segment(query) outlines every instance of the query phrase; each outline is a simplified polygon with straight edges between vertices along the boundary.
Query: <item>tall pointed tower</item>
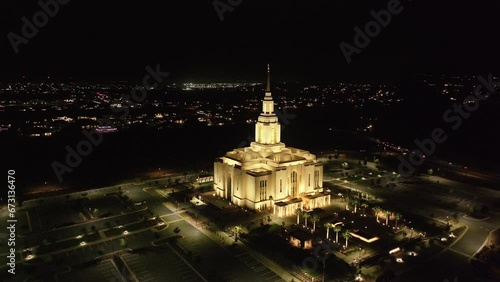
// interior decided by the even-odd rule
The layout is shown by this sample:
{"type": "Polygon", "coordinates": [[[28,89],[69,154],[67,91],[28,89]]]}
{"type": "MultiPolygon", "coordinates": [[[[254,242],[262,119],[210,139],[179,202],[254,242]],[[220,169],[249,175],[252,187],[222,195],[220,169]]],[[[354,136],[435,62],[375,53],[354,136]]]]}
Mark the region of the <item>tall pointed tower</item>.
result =
{"type": "Polygon", "coordinates": [[[255,126],[255,142],[252,142],[251,147],[257,151],[261,151],[264,149],[272,151],[276,151],[285,146],[284,144],[280,142],[281,138],[281,126],[279,122],[278,118],[274,110],[274,103],[271,92],[270,69],[269,63],[267,66],[267,80],[265,94],[264,98],[262,101],[262,111],[255,126]]]}

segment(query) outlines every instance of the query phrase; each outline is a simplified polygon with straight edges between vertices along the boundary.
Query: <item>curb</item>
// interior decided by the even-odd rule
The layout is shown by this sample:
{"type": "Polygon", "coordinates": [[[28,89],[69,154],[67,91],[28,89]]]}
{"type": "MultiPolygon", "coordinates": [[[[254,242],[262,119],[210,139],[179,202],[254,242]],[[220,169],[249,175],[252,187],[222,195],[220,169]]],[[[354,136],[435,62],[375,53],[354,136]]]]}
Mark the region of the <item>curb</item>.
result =
{"type": "Polygon", "coordinates": [[[482,250],[489,240],[492,233],[499,229],[500,228],[495,228],[497,229],[494,229],[489,232],[487,237],[481,246],[469,259],[469,261],[473,259],[474,259],[475,256],[482,250]]]}

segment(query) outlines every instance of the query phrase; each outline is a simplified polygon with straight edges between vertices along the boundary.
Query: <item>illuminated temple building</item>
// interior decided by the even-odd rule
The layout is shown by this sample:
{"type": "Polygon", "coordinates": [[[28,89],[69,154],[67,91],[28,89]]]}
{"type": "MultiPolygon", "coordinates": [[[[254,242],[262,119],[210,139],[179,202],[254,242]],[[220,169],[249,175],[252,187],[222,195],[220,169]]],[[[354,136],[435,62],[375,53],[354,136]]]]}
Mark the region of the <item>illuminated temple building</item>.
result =
{"type": "Polygon", "coordinates": [[[308,210],[330,204],[330,195],[323,191],[323,164],[317,160],[316,156],[304,150],[288,147],[280,140],[281,128],[278,118],[274,110],[274,103],[270,89],[270,73],[268,65],[267,76],[267,82],[264,99],[262,103],[262,111],[255,126],[255,141],[251,143],[249,147],[235,149],[226,153],[223,157],[217,158],[214,163],[214,188],[218,196],[230,200],[234,205],[254,210],[271,210],[280,217],[294,214],[297,208],[308,210]]]}

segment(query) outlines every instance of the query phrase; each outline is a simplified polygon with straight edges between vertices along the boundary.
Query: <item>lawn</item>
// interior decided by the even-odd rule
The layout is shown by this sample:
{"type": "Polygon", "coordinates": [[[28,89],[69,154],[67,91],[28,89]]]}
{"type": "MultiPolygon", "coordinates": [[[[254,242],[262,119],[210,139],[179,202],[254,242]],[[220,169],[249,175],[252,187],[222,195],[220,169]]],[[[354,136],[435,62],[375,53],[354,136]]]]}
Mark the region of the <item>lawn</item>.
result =
{"type": "Polygon", "coordinates": [[[141,230],[146,228],[151,227],[157,224],[157,220],[146,220],[144,221],[136,222],[124,225],[123,227],[117,227],[109,229],[104,231],[104,233],[107,237],[114,236],[122,234],[126,231],[131,232],[141,230]]]}
{"type": "Polygon", "coordinates": [[[62,250],[80,245],[81,242],[85,242],[87,243],[99,240],[100,239],[100,235],[96,232],[82,236],[84,237],[80,238],[72,238],[52,243],[47,244],[43,244],[38,247],[37,252],[38,255],[62,250]]]}

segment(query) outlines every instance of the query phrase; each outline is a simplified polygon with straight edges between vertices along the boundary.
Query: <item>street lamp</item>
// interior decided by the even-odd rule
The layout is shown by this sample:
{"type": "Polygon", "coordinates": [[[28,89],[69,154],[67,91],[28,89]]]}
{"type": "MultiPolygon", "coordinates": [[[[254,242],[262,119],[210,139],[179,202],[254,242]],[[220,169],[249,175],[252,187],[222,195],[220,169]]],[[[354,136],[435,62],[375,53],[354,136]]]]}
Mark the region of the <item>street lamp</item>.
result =
{"type": "Polygon", "coordinates": [[[323,261],[323,269],[322,282],[326,281],[325,280],[325,263],[326,259],[324,260],[323,261]]]}

